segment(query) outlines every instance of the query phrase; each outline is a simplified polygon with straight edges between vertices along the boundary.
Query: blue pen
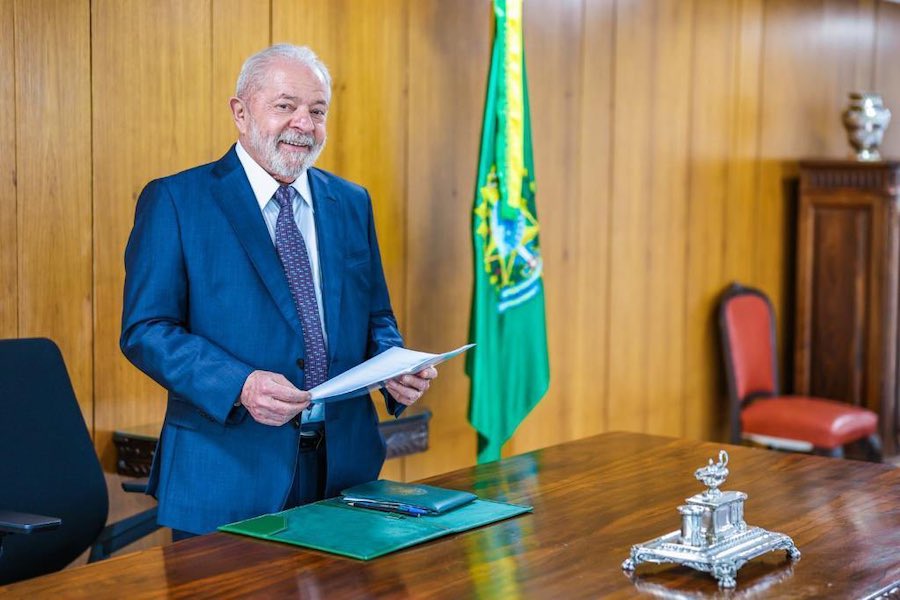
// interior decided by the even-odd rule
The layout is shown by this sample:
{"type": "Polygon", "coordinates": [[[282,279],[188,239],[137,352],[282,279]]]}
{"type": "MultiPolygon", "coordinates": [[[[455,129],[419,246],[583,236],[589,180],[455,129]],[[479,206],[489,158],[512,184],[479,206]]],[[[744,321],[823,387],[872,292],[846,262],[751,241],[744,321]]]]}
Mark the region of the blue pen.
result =
{"type": "Polygon", "coordinates": [[[360,507],[385,512],[400,514],[408,516],[418,517],[429,513],[428,511],[417,507],[406,505],[390,504],[354,499],[352,500],[345,500],[346,503],[352,506],[360,507]]]}
{"type": "Polygon", "coordinates": [[[397,508],[408,513],[418,516],[429,514],[428,510],[413,506],[409,505],[404,505],[400,504],[402,505],[397,505],[397,508]]]}

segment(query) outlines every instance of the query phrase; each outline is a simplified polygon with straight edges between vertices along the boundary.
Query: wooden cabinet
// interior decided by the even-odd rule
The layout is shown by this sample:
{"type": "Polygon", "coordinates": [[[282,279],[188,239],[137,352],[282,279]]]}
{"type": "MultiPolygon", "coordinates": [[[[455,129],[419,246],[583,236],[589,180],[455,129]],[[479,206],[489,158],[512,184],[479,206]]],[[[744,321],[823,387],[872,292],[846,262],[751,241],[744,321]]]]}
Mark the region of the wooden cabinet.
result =
{"type": "Polygon", "coordinates": [[[838,399],[878,412],[885,456],[896,455],[900,449],[900,391],[898,315],[898,273],[900,269],[900,162],[863,163],[850,161],[811,161],[802,163],[798,214],[796,314],[794,381],[797,393],[838,399]]]}

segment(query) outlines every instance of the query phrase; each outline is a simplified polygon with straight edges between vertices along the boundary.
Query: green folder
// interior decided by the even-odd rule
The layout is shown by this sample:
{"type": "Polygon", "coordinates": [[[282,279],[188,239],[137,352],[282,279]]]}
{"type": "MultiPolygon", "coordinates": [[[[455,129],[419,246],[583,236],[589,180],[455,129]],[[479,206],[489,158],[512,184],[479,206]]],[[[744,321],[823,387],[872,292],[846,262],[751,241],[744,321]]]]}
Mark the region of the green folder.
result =
{"type": "Polygon", "coordinates": [[[278,512],[218,527],[223,531],[310,548],[362,560],[367,560],[430,540],[481,526],[531,511],[532,507],[478,499],[458,508],[442,514],[413,517],[345,505],[337,497],[278,512]]]}

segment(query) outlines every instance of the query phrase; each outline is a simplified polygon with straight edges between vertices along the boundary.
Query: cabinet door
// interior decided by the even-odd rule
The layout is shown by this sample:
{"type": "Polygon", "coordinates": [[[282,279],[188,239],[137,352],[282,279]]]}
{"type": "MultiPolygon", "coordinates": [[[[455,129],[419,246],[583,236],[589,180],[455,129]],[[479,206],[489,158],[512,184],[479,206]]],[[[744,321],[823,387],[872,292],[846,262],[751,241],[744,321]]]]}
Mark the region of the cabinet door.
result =
{"type": "Polygon", "coordinates": [[[868,365],[880,361],[879,342],[881,337],[869,327],[871,318],[879,316],[881,306],[880,255],[884,242],[884,200],[878,195],[850,190],[803,194],[798,215],[798,249],[797,328],[795,362],[795,386],[798,393],[838,399],[860,406],[870,406],[870,397],[879,395],[880,376],[874,379],[868,365]]]}

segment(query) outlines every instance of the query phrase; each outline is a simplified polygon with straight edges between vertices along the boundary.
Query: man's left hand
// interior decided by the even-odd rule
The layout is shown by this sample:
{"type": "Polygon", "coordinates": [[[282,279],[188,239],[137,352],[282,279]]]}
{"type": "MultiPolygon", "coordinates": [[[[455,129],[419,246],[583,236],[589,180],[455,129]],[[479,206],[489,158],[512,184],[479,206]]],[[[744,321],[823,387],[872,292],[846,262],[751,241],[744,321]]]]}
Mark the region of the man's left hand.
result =
{"type": "Polygon", "coordinates": [[[415,403],[429,388],[431,380],[437,377],[438,373],[436,368],[429,367],[417,373],[405,375],[392,379],[386,382],[386,386],[392,397],[405,406],[409,406],[415,403]]]}

